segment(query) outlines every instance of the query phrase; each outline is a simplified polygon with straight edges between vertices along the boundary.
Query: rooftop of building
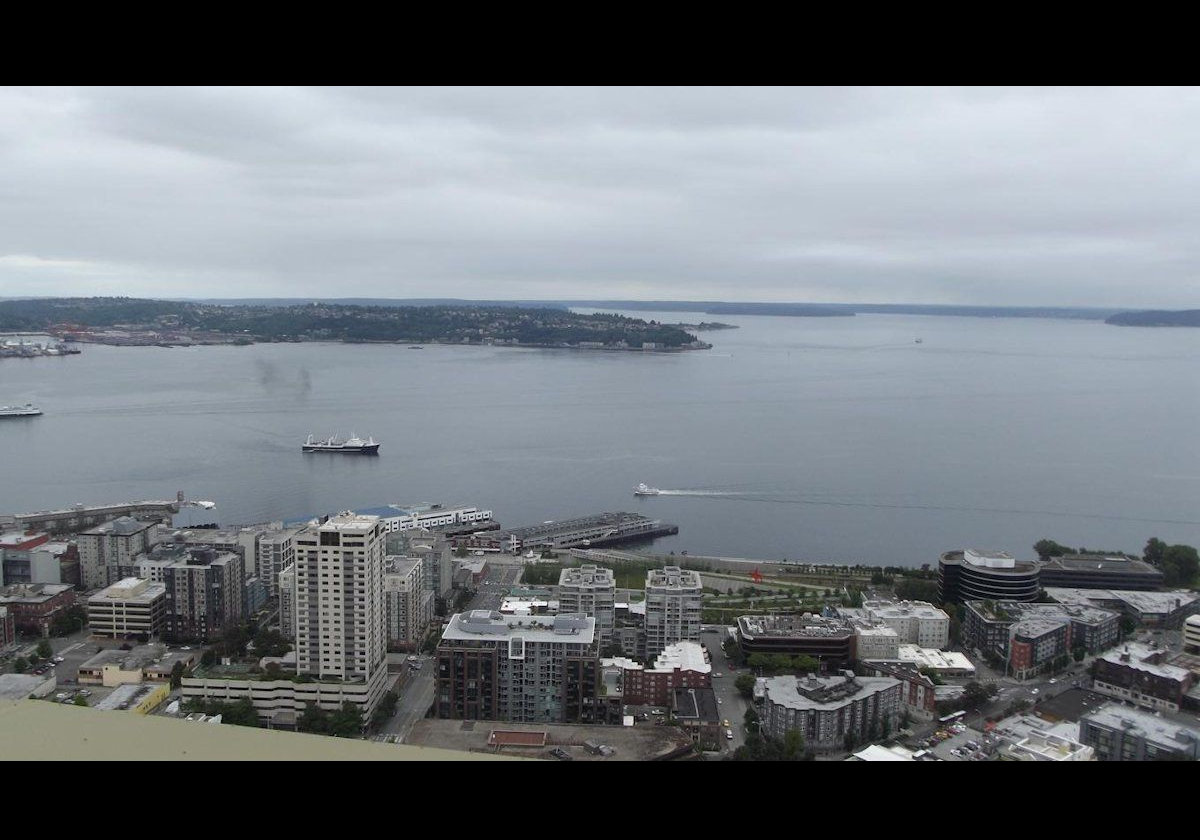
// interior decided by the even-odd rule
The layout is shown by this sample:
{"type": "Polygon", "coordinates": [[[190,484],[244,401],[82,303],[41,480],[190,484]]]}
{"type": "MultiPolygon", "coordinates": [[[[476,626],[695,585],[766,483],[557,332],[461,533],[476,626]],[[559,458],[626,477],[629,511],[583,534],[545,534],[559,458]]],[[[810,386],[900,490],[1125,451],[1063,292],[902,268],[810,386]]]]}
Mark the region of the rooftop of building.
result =
{"type": "Polygon", "coordinates": [[[143,668],[156,663],[166,654],[166,647],[159,645],[144,645],[135,647],[129,650],[107,649],[98,652],[80,665],[80,669],[92,670],[102,668],[106,665],[118,665],[124,670],[129,671],[143,668]]]}
{"type": "Polygon", "coordinates": [[[166,588],[165,584],[135,577],[127,577],[99,591],[88,598],[89,603],[103,604],[114,600],[127,601],[140,601],[149,602],[166,595],[166,588]]]}
{"type": "Polygon", "coordinates": [[[20,530],[5,532],[0,535],[0,549],[9,549],[31,543],[42,545],[49,541],[49,534],[42,532],[36,532],[30,533],[20,530]]]}
{"type": "Polygon", "coordinates": [[[924,750],[916,752],[910,750],[900,745],[885,746],[878,744],[872,744],[853,754],[845,760],[862,761],[898,761],[939,760],[933,754],[924,750]]]}
{"type": "Polygon", "coordinates": [[[43,676],[31,674],[13,674],[0,674],[0,705],[12,701],[23,700],[34,694],[44,694],[53,687],[55,680],[54,674],[43,676]]]}
{"type": "Polygon", "coordinates": [[[1182,590],[1160,592],[1110,589],[1085,589],[1070,587],[1047,587],[1044,592],[1056,602],[1081,605],[1104,604],[1125,604],[1144,614],[1166,614],[1191,604],[1198,599],[1196,594],[1182,590]]]}
{"type": "Polygon", "coordinates": [[[847,620],[836,618],[828,618],[810,613],[799,615],[751,615],[737,617],[738,631],[745,637],[788,637],[797,638],[848,637],[854,634],[853,628],[847,620]]]}
{"type": "Polygon", "coordinates": [[[1037,572],[1038,564],[1031,560],[1018,560],[1005,552],[975,549],[963,549],[943,553],[941,557],[941,565],[960,565],[965,564],[993,575],[1026,575],[1037,572]]]}
{"type": "Polygon", "coordinates": [[[1183,725],[1177,721],[1119,703],[1108,703],[1084,716],[1083,720],[1112,729],[1122,729],[1132,734],[1149,739],[1157,743],[1176,746],[1182,748],[1189,748],[1193,742],[1200,741],[1200,729],[1183,725]]]}
{"type": "Polygon", "coordinates": [[[350,512],[343,512],[330,517],[327,521],[316,527],[317,531],[329,532],[333,531],[357,533],[371,530],[379,523],[379,517],[371,515],[362,515],[350,512]]]}
{"type": "Polygon", "coordinates": [[[159,683],[131,683],[117,686],[109,695],[96,704],[94,708],[101,711],[124,711],[146,699],[147,696],[155,692],[161,692],[165,687],[159,683]]]}
{"type": "Polygon", "coordinates": [[[36,583],[21,583],[0,587],[0,602],[23,602],[27,603],[45,601],[60,595],[75,588],[70,584],[36,583]]]}
{"type": "Polygon", "coordinates": [[[1022,618],[1011,625],[1010,632],[1013,636],[1018,638],[1022,637],[1030,639],[1035,639],[1048,634],[1062,631],[1069,626],[1069,620],[1065,617],[1031,616],[1022,618]]]}
{"type": "Polygon", "coordinates": [[[436,749],[236,726],[196,726],[179,719],[153,715],[107,715],[101,718],[96,710],[42,701],[0,703],[0,736],[6,760],[112,760],[259,761],[266,760],[307,761],[514,760],[507,757],[471,752],[436,749]]]}
{"type": "Polygon", "coordinates": [[[646,582],[646,587],[679,589],[686,588],[692,589],[701,587],[701,580],[699,572],[692,570],[686,570],[676,566],[667,566],[660,569],[652,569],[647,571],[646,582]]]}
{"type": "Polygon", "coordinates": [[[156,526],[156,522],[145,522],[126,516],[122,516],[87,530],[80,532],[81,535],[96,536],[118,535],[123,536],[131,536],[156,526]]]}
{"type": "Polygon", "coordinates": [[[875,624],[868,621],[856,620],[851,620],[855,635],[860,637],[899,638],[897,632],[892,628],[883,624],[875,624]]]}
{"type": "Polygon", "coordinates": [[[1046,603],[1011,601],[993,601],[975,600],[966,602],[973,611],[989,621],[1006,621],[1019,622],[1040,619],[1060,621],[1069,620],[1084,624],[1099,625],[1119,618],[1119,612],[1095,606],[1088,602],[1080,603],[1074,600],[1064,603],[1046,603]]]}
{"type": "Polygon", "coordinates": [[[474,610],[453,615],[442,635],[442,640],[460,641],[484,638],[510,638],[521,637],[527,642],[549,642],[579,644],[591,644],[595,637],[595,619],[580,613],[550,616],[531,616],[505,615],[499,612],[486,610],[474,610]]]}
{"type": "Polygon", "coordinates": [[[1179,681],[1186,681],[1192,674],[1188,669],[1166,664],[1167,651],[1160,648],[1153,648],[1147,645],[1135,642],[1127,642],[1118,647],[1105,652],[1098,659],[1116,665],[1132,668],[1156,676],[1179,681]]]}
{"type": "Polygon", "coordinates": [[[598,586],[611,588],[615,587],[614,573],[611,569],[590,564],[585,564],[579,567],[570,567],[562,569],[559,580],[559,586],[598,586]]]}
{"type": "Polygon", "coordinates": [[[1065,721],[1052,722],[1029,713],[1013,715],[997,721],[993,733],[1014,742],[1026,738],[1031,737],[1034,733],[1039,732],[1071,740],[1078,741],[1079,727],[1077,722],[1065,721]]]}
{"type": "Polygon", "coordinates": [[[1028,757],[1037,760],[1059,761],[1072,759],[1074,757],[1087,756],[1076,760],[1090,760],[1095,750],[1072,739],[1040,730],[1034,730],[1027,736],[1017,740],[1009,745],[1009,753],[1016,758],[1028,757]]]}
{"type": "Polygon", "coordinates": [[[1185,625],[1195,628],[1200,628],[1200,614],[1189,615],[1185,620],[1185,625]]]}
{"type": "Polygon", "coordinates": [[[898,657],[900,661],[913,663],[918,667],[925,667],[935,670],[944,670],[975,671],[975,667],[964,653],[925,648],[912,644],[900,644],[898,648],[898,657]]]}
{"type": "Polygon", "coordinates": [[[393,555],[389,555],[385,557],[384,570],[385,574],[408,575],[418,566],[422,563],[421,558],[410,558],[405,556],[393,555]]]}
{"type": "Polygon", "coordinates": [[[659,671],[672,671],[676,669],[693,671],[701,673],[710,673],[712,668],[706,657],[705,651],[698,642],[682,641],[666,647],[658,656],[653,665],[652,670],[659,671]]]}
{"type": "Polygon", "coordinates": [[[900,684],[899,680],[888,677],[857,677],[849,670],[838,676],[822,677],[811,675],[801,677],[789,676],[766,678],[762,685],[769,701],[796,710],[813,710],[826,709],[845,705],[900,684]]]}
{"type": "Polygon", "coordinates": [[[872,599],[863,602],[862,609],[881,619],[892,618],[915,617],[923,619],[939,619],[948,621],[949,617],[946,612],[930,603],[921,601],[899,601],[880,599],[872,599]]]}
{"type": "Polygon", "coordinates": [[[1082,554],[1073,554],[1054,557],[1041,563],[1042,570],[1060,571],[1074,571],[1083,572],[1092,571],[1116,574],[1130,574],[1163,576],[1161,572],[1149,563],[1139,559],[1116,555],[1082,554]]]}
{"type": "Polygon", "coordinates": [[[677,720],[684,722],[706,723],[712,725],[719,724],[722,718],[722,714],[713,689],[709,688],[674,688],[672,692],[673,708],[677,720]]]}

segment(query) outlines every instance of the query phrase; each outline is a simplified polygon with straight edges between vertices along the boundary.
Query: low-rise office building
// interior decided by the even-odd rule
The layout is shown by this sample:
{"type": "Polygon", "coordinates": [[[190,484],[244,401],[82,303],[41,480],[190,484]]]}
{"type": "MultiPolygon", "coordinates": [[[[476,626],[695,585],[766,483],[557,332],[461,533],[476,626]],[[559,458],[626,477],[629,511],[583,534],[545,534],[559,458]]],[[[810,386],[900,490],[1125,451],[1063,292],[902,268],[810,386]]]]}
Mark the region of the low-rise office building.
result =
{"type": "Polygon", "coordinates": [[[1157,590],[1163,588],[1164,576],[1162,572],[1150,564],[1138,559],[1121,556],[1090,554],[1076,554],[1056,557],[1040,563],[1039,580],[1042,588],[1059,587],[1086,589],[1157,590]]]}
{"type": "Polygon", "coordinates": [[[897,658],[900,662],[912,665],[920,670],[924,670],[942,677],[973,677],[976,673],[976,667],[964,653],[927,648],[910,645],[899,645],[897,658]]]}
{"type": "Polygon", "coordinates": [[[1200,615],[1192,615],[1187,617],[1184,623],[1182,631],[1182,643],[1186,652],[1191,653],[1196,653],[1200,652],[1200,615]]]}
{"type": "Polygon", "coordinates": [[[1020,761],[1095,761],[1095,749],[1065,737],[1039,730],[1032,732],[1027,736],[1009,744],[1002,758],[1020,761]]]}
{"type": "Polygon", "coordinates": [[[126,578],[89,597],[87,603],[89,628],[92,635],[113,638],[122,638],[133,635],[158,636],[166,629],[169,605],[165,584],[137,578],[126,578]]]}
{"type": "Polygon", "coordinates": [[[1060,667],[1067,662],[1071,648],[1071,622],[1058,617],[1028,617],[1015,622],[1010,628],[1008,673],[1017,679],[1024,679],[1034,676],[1054,667],[1060,667]]]}
{"type": "Polygon", "coordinates": [[[818,753],[840,752],[855,744],[883,737],[896,730],[901,709],[901,681],[886,677],[858,677],[851,671],[830,677],[776,677],[763,680],[760,716],[764,733],[782,741],[790,730],[799,730],[807,748],[818,753]]]}
{"type": "Polygon", "coordinates": [[[860,619],[889,627],[896,632],[900,644],[914,644],[924,648],[945,648],[949,641],[949,617],[946,612],[926,602],[918,601],[901,601],[878,599],[867,599],[860,608],[838,608],[836,612],[843,617],[860,619]]]}
{"type": "Polygon", "coordinates": [[[888,626],[851,621],[855,635],[855,660],[862,660],[867,659],[892,660],[897,659],[900,639],[895,630],[888,626]]]}
{"type": "Polygon", "coordinates": [[[14,531],[0,534],[0,585],[35,583],[62,583],[62,577],[59,558],[66,550],[66,543],[51,543],[49,533],[14,531]]]}
{"type": "Polygon", "coordinates": [[[1038,672],[1038,668],[1063,655],[1062,645],[1066,644],[1068,654],[1079,647],[1092,655],[1110,647],[1120,638],[1120,613],[1088,604],[1054,604],[1007,601],[969,601],[964,604],[962,635],[964,646],[976,649],[983,655],[1007,661],[1017,671],[1030,675],[1038,672]],[[1018,654],[1014,654],[1013,645],[1014,627],[1024,622],[1036,622],[1020,627],[1022,648],[1018,654]],[[1047,622],[1065,625],[1066,631],[1055,631],[1047,622]]]}
{"type": "Polygon", "coordinates": [[[51,584],[33,583],[0,587],[0,608],[7,608],[12,617],[15,632],[29,635],[48,636],[53,622],[59,614],[69,609],[75,602],[74,588],[67,584],[51,584]]]}
{"type": "Polygon", "coordinates": [[[1200,611],[1200,597],[1194,593],[1182,590],[1159,592],[1130,590],[1088,589],[1050,587],[1045,590],[1048,597],[1061,604],[1091,605],[1120,612],[1144,627],[1180,628],[1187,617],[1200,611]]]}
{"type": "Polygon", "coordinates": [[[667,647],[651,666],[646,667],[626,659],[605,659],[602,663],[627,662],[623,670],[621,687],[625,705],[669,706],[672,691],[680,688],[710,688],[712,667],[700,645],[692,642],[683,642],[667,647]]]}
{"type": "Polygon", "coordinates": [[[757,654],[781,654],[789,656],[808,656],[819,660],[822,672],[840,671],[850,666],[854,658],[855,642],[854,628],[848,621],[838,618],[827,618],[808,613],[801,615],[778,615],[740,616],[736,623],[736,638],[743,654],[747,657],[757,654]]]}
{"type": "Polygon", "coordinates": [[[94,708],[103,711],[126,711],[141,715],[149,714],[166,700],[170,692],[170,685],[162,683],[152,683],[148,684],[127,684],[118,686],[110,695],[99,702],[94,708]]]}
{"type": "Polygon", "coordinates": [[[1185,696],[1192,688],[1195,678],[1191,671],[1167,663],[1168,651],[1131,642],[1096,659],[1092,665],[1093,690],[1098,692],[1154,710],[1177,712],[1183,705],[1185,696]]]}
{"type": "Polygon", "coordinates": [[[1154,714],[1113,703],[1102,706],[1080,718],[1080,741],[1095,750],[1096,760],[1105,761],[1197,760],[1200,756],[1200,731],[1154,714]]]}
{"type": "Polygon", "coordinates": [[[670,692],[670,707],[676,723],[681,729],[689,734],[694,742],[704,749],[712,750],[718,747],[722,740],[721,714],[715,693],[711,688],[699,687],[677,687],[670,692]]]}
{"type": "Polygon", "coordinates": [[[919,666],[911,662],[897,661],[860,661],[857,666],[857,671],[863,676],[887,677],[900,681],[902,710],[919,720],[929,721],[938,716],[936,705],[938,701],[935,685],[930,677],[921,671],[919,666]]]}

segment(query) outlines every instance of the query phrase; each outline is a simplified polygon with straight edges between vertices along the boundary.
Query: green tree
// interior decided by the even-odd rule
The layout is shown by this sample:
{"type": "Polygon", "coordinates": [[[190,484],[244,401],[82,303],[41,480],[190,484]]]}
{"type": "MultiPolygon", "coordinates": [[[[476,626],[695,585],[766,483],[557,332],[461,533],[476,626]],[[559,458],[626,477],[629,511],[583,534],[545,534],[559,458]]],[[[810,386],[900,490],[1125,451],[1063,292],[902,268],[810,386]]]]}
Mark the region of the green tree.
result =
{"type": "Polygon", "coordinates": [[[362,736],[363,722],[361,712],[353,703],[345,702],[342,708],[330,715],[329,724],[329,733],[335,737],[356,738],[362,736]]]}
{"type": "Polygon", "coordinates": [[[53,650],[47,638],[42,638],[38,643],[36,650],[39,657],[43,659],[50,659],[53,655],[53,650]]]}
{"type": "Polygon", "coordinates": [[[88,707],[89,704],[87,698],[79,694],[76,694],[73,699],[73,704],[77,706],[88,707]]]}
{"type": "Polygon", "coordinates": [[[26,672],[29,669],[30,665],[29,661],[23,657],[18,657],[13,664],[14,671],[19,674],[26,672]]]}
{"type": "Polygon", "coordinates": [[[173,689],[180,687],[185,669],[183,661],[176,661],[172,668],[170,676],[170,687],[173,689]]]}
{"type": "Polygon", "coordinates": [[[743,673],[738,675],[734,682],[736,688],[742,696],[748,699],[752,699],[755,682],[755,677],[751,674],[743,673]]]}
{"type": "Polygon", "coordinates": [[[466,558],[468,555],[468,549],[464,546],[458,546],[454,551],[455,557],[460,558],[466,558]]]}
{"type": "Polygon", "coordinates": [[[1161,565],[1165,552],[1168,547],[1166,543],[1152,536],[1148,541],[1144,549],[1143,556],[1144,561],[1157,567],[1161,565]]]}
{"type": "Polygon", "coordinates": [[[938,600],[938,586],[936,580],[919,578],[906,576],[895,585],[895,593],[897,597],[904,600],[923,601],[934,603],[938,600]]]}
{"type": "Polygon", "coordinates": [[[201,666],[205,668],[211,667],[216,662],[217,658],[215,651],[211,648],[207,648],[202,654],[200,662],[201,666]]]}
{"type": "Polygon", "coordinates": [[[783,756],[785,760],[798,760],[802,758],[805,753],[803,736],[799,729],[790,729],[785,733],[783,748],[783,756]]]}
{"type": "Polygon", "coordinates": [[[1033,547],[1041,560],[1045,561],[1054,557],[1058,557],[1076,553],[1075,549],[1063,546],[1052,540],[1048,539],[1043,539],[1035,543],[1033,547]]]}
{"type": "Polygon", "coordinates": [[[330,729],[330,713],[314,703],[309,703],[297,721],[297,729],[301,732],[317,734],[328,734],[330,729]]]}
{"type": "Polygon", "coordinates": [[[1082,662],[1086,655],[1086,649],[1082,647],[1078,647],[1074,649],[1073,654],[1074,661],[1077,663],[1082,662]]]}
{"type": "Polygon", "coordinates": [[[1195,547],[1187,545],[1173,545],[1166,548],[1162,555],[1161,566],[1164,576],[1164,583],[1168,586],[1192,586],[1200,569],[1200,555],[1195,547]]]}

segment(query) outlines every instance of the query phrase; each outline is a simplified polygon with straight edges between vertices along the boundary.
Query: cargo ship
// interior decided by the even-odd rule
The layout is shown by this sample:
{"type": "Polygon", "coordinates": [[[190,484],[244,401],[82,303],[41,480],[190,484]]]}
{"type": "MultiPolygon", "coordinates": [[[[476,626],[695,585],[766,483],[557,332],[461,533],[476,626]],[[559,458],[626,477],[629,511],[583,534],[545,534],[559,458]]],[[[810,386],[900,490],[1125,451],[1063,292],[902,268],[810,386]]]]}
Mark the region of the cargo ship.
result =
{"type": "Polygon", "coordinates": [[[371,437],[365,440],[352,433],[349,439],[342,441],[335,435],[325,439],[319,439],[310,434],[302,447],[303,452],[328,452],[350,454],[377,455],[380,445],[371,437]]]}

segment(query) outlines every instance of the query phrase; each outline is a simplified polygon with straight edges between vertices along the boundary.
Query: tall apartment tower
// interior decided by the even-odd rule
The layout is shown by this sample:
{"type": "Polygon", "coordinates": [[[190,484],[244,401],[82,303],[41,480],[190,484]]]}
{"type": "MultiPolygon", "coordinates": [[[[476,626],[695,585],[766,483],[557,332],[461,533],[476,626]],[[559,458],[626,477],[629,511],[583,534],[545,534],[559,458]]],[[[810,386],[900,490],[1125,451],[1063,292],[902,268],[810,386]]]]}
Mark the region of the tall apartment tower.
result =
{"type": "Polygon", "coordinates": [[[380,695],[386,680],[386,622],[383,603],[384,535],[377,517],[342,513],[317,526],[311,526],[295,536],[295,596],[297,672],[317,677],[378,684],[380,695]]]}
{"type": "Polygon", "coordinates": [[[612,570],[591,564],[574,568],[566,568],[561,571],[559,582],[559,612],[565,614],[582,613],[595,619],[595,630],[600,649],[612,643],[615,621],[615,580],[612,570]]]}
{"type": "Polygon", "coordinates": [[[390,556],[386,558],[383,586],[388,643],[404,650],[415,649],[422,639],[432,616],[434,595],[424,588],[422,560],[390,556]]]}
{"type": "Polygon", "coordinates": [[[290,565],[278,573],[278,588],[280,619],[280,631],[283,636],[289,639],[296,639],[295,574],[294,567],[290,565]]]}
{"type": "Polygon", "coordinates": [[[648,660],[654,659],[669,645],[682,641],[700,642],[702,606],[702,588],[699,572],[668,566],[661,569],[648,571],[646,582],[646,655],[648,660]]]}
{"type": "Polygon", "coordinates": [[[166,635],[175,640],[212,640],[242,620],[245,576],[242,556],[232,552],[221,553],[210,547],[201,546],[190,548],[187,557],[164,567],[161,572],[167,595],[168,608],[166,635]]]}

